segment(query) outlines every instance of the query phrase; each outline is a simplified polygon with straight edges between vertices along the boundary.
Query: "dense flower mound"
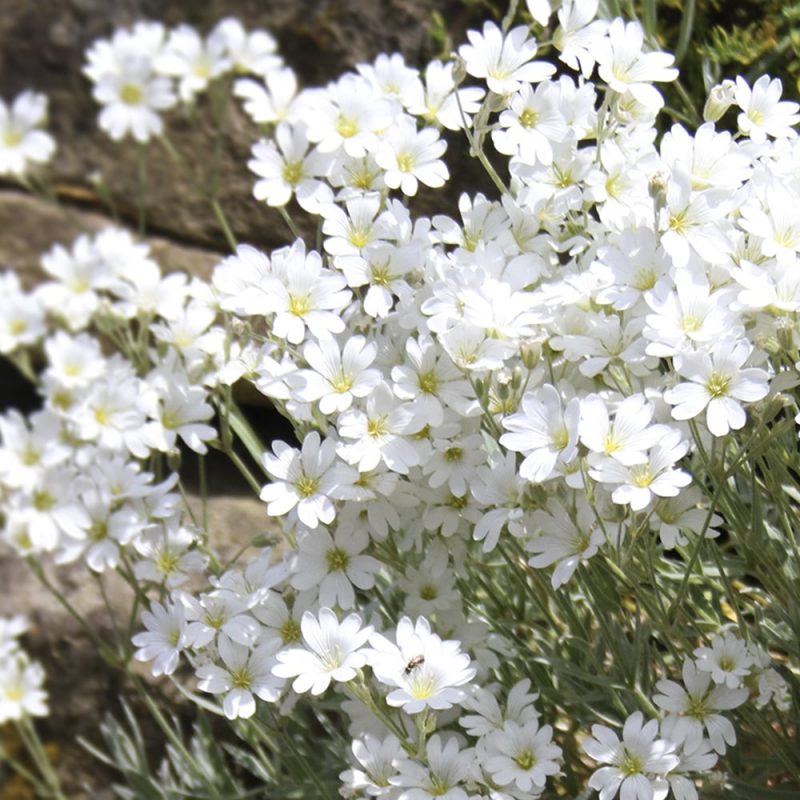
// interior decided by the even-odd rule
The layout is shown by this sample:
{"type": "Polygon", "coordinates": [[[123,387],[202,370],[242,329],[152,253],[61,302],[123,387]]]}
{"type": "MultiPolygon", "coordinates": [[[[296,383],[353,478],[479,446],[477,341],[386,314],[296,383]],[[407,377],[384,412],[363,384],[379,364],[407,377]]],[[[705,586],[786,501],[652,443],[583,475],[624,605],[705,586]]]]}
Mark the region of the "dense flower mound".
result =
{"type": "MultiPolygon", "coordinates": [[[[56,246],[41,259],[50,281],[26,293],[10,273],[1,278],[0,351],[24,364],[33,349],[45,354],[39,383],[44,408],[27,419],[13,411],[0,418],[3,538],[29,560],[82,561],[96,574],[116,568],[149,603],[132,638],[133,657],[210,695],[227,719],[259,720],[268,704],[287,715],[304,694],[336,693],[352,744],[341,795],[399,800],[522,800],[541,796],[696,799],[698,786],[724,786],[738,726],[767,739],[787,774],[799,768],[786,723],[798,685],[797,618],[798,545],[788,503],[796,499],[797,313],[800,308],[800,154],[797,104],[781,100],[780,80],[727,83],[712,88],[702,126],[669,125],[659,84],[677,79],[672,56],[654,49],[637,21],[596,19],[598,2],[528,2],[532,25],[487,22],[450,61],[414,70],[399,55],[383,55],[321,88],[301,88],[268,34],[225,19],[205,39],[190,27],[140,23],[90,47],[85,71],[102,106],[98,123],[113,139],[165,137],[162,113],[229,75],[233,93],[262,132],[248,163],[259,202],[318,219],[316,250],[300,238],[268,254],[243,243],[217,266],[210,282],[162,273],[146,246],[118,228],[56,246]],[[190,516],[181,494],[179,447],[203,455],[210,446],[231,454],[285,534],[285,542],[224,565],[211,549],[204,521],[190,516]],[[490,174],[496,193],[462,193],[456,213],[417,216],[408,200],[450,180],[443,130],[461,131],[490,174]],[[250,383],[294,423],[300,443],[261,444],[231,399],[234,383],[250,383]],[[750,463],[772,447],[783,467],[750,463]]],[[[51,147],[0,134],[0,166],[43,160],[51,147]]]]}

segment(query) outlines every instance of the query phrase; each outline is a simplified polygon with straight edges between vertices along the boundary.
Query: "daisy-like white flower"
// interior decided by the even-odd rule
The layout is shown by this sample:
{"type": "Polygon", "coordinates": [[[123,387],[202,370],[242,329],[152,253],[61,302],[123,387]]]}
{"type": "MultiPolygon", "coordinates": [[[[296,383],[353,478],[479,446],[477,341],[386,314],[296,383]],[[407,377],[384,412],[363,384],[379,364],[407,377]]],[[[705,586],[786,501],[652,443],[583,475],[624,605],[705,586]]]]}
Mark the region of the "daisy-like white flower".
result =
{"type": "Polygon", "coordinates": [[[292,126],[285,122],[280,122],[274,132],[274,143],[264,140],[257,142],[252,149],[253,158],[248,163],[248,168],[259,177],[253,188],[254,197],[274,207],[284,207],[294,195],[302,208],[310,212],[316,212],[321,204],[332,199],[330,190],[321,179],[330,166],[331,158],[314,150],[309,151],[309,144],[304,124],[299,124],[292,126]]]}
{"type": "Polygon", "coordinates": [[[658,732],[658,720],[651,720],[645,723],[642,713],[637,711],[628,717],[624,725],[622,740],[607,726],[596,724],[592,726],[592,737],[583,742],[583,749],[592,759],[606,765],[595,771],[590,778],[588,786],[599,791],[599,800],[611,800],[619,790],[622,800],[664,800],[669,789],[663,777],[680,763],[675,744],[663,739],[656,739],[658,732]]]}
{"type": "Polygon", "coordinates": [[[88,63],[84,71],[94,82],[93,96],[102,106],[98,121],[100,126],[113,140],[120,140],[131,134],[138,143],[144,143],[163,132],[163,121],[159,112],[172,108],[176,102],[171,79],[155,74],[154,61],[157,53],[148,39],[163,38],[164,32],[160,26],[139,24],[132,31],[118,30],[111,43],[101,40],[95,43],[87,54],[88,63]]]}
{"type": "Polygon", "coordinates": [[[709,647],[700,647],[694,651],[697,669],[701,672],[710,673],[712,679],[716,685],[724,685],[731,689],[737,689],[751,672],[754,664],[753,656],[749,651],[746,643],[729,632],[713,637],[709,647]]]}
{"type": "Polygon", "coordinates": [[[458,688],[470,682],[476,673],[476,668],[471,666],[469,655],[460,651],[460,642],[453,640],[441,640],[439,636],[432,632],[427,620],[420,616],[414,624],[408,617],[403,617],[398,624],[394,643],[382,634],[374,633],[370,639],[369,663],[379,681],[394,688],[386,698],[388,704],[395,707],[402,707],[407,714],[416,714],[427,708],[438,710],[447,709],[463,701],[467,695],[464,689],[458,688]]]}
{"type": "Polygon", "coordinates": [[[765,143],[767,136],[780,137],[796,136],[795,126],[800,120],[800,106],[797,102],[780,101],[783,86],[780,79],[772,79],[767,75],[762,75],[751,88],[741,76],[736,77],[735,100],[742,113],[737,118],[739,130],[757,143],[765,143]]]}
{"type": "Polygon", "coordinates": [[[409,113],[421,117],[428,123],[437,122],[445,128],[452,130],[461,130],[465,123],[469,124],[472,115],[478,112],[485,91],[478,87],[465,87],[457,90],[453,75],[454,63],[434,60],[426,66],[424,92],[421,83],[417,95],[413,98],[408,107],[409,113]]]}
{"type": "Polygon", "coordinates": [[[206,90],[210,82],[230,70],[233,65],[227,53],[227,41],[217,30],[204,40],[195,29],[188,25],[183,24],[172,30],[163,50],[155,61],[156,72],[178,79],[178,95],[185,104],[193,102],[196,95],[206,90]]]}
{"type": "Polygon", "coordinates": [[[268,504],[267,513],[272,516],[282,516],[296,507],[299,520],[314,530],[320,523],[329,524],[335,518],[335,509],[330,496],[338,482],[331,469],[335,460],[337,443],[332,439],[321,440],[318,432],[313,431],[304,439],[301,452],[280,440],[273,443],[274,456],[265,452],[263,461],[266,471],[276,480],[263,488],[260,495],[261,499],[268,504]]]}
{"type": "Polygon", "coordinates": [[[536,41],[528,36],[529,30],[527,26],[520,26],[511,30],[504,36],[502,31],[495,23],[486,21],[482,33],[472,30],[466,32],[470,43],[459,47],[459,55],[464,60],[466,72],[475,77],[485,79],[489,89],[497,94],[508,94],[518,90],[522,82],[534,83],[546,80],[555,72],[555,66],[546,62],[531,62],[537,51],[536,41]]]}
{"type": "Polygon", "coordinates": [[[723,756],[726,752],[726,745],[736,745],[735,729],[729,719],[716,712],[734,709],[743,704],[749,696],[748,688],[731,689],[724,685],[712,685],[711,675],[707,672],[700,671],[691,659],[685,659],[682,670],[684,686],[669,680],[661,680],[656,685],[658,693],[652,698],[655,704],[668,712],[668,716],[662,723],[662,734],[665,723],[669,723],[669,740],[676,742],[686,742],[689,749],[694,749],[702,739],[705,730],[715,751],[723,756]]]}
{"type": "Polygon", "coordinates": [[[577,456],[578,428],[580,413],[580,399],[571,398],[564,407],[560,394],[554,386],[546,384],[535,391],[526,393],[522,399],[520,411],[503,419],[503,426],[509,431],[501,436],[500,444],[512,451],[521,452],[525,457],[519,471],[522,477],[534,483],[542,483],[554,475],[558,462],[567,465],[577,456]]]}
{"type": "Polygon", "coordinates": [[[319,402],[319,411],[326,416],[345,411],[351,406],[353,399],[368,396],[379,383],[381,374],[379,370],[368,368],[377,355],[377,345],[373,342],[367,343],[363,336],[354,336],[348,339],[341,351],[337,342],[333,339],[307,343],[304,348],[303,355],[311,369],[299,371],[291,376],[289,382],[295,389],[295,396],[304,402],[319,402]]]}
{"type": "Polygon", "coordinates": [[[405,754],[397,737],[391,734],[382,738],[366,732],[363,736],[353,739],[351,747],[357,766],[342,772],[339,776],[349,792],[363,792],[370,797],[378,797],[385,796],[390,779],[398,773],[395,764],[404,761],[405,754]]]}
{"type": "Polygon", "coordinates": [[[318,590],[318,601],[321,606],[338,606],[342,609],[351,609],[355,604],[354,586],[365,591],[374,586],[376,575],[383,565],[376,559],[363,553],[370,541],[367,530],[338,527],[334,538],[323,528],[308,532],[300,541],[294,572],[291,582],[294,587],[302,591],[312,589],[318,590]]]}
{"type": "Polygon", "coordinates": [[[234,82],[233,95],[242,99],[244,110],[257,125],[278,123],[284,121],[293,123],[298,121],[296,97],[298,88],[296,75],[291,68],[285,67],[272,70],[265,75],[263,83],[250,78],[240,79],[234,82]]]}
{"type": "Polygon", "coordinates": [[[214,427],[205,423],[214,415],[214,408],[206,402],[207,392],[203,387],[189,384],[186,380],[178,379],[160,386],[159,408],[157,422],[150,425],[145,438],[148,444],[162,452],[175,451],[178,436],[194,452],[205,454],[208,450],[206,442],[215,438],[216,432],[214,427]]]}
{"type": "Polygon", "coordinates": [[[753,350],[752,345],[745,340],[729,341],[724,340],[714,345],[709,352],[685,353],[676,358],[677,372],[688,380],[664,392],[664,400],[673,406],[672,417],[679,420],[692,419],[705,410],[708,429],[715,436],[724,436],[731,430],[741,429],[746,421],[746,414],[741,402],[755,402],[765,397],[769,391],[768,374],[760,368],[742,368],[753,350]]]}
{"type": "MultiPolygon", "coordinates": [[[[710,742],[706,739],[702,739],[697,742],[683,742],[677,753],[680,759],[680,764],[666,776],[675,800],[700,800],[692,775],[707,775],[716,764],[718,760],[718,756],[711,748],[710,742]]],[[[662,723],[661,732],[664,738],[671,739],[670,732],[670,725],[662,723]]]]}
{"type": "Polygon", "coordinates": [[[402,400],[413,401],[410,406],[414,413],[414,431],[426,425],[433,427],[440,426],[444,420],[444,405],[448,406],[464,416],[471,416],[480,411],[470,386],[461,373],[431,337],[422,335],[419,339],[409,338],[406,343],[407,363],[392,368],[391,373],[396,396],[402,400]]]}
{"type": "MultiPolygon", "coordinates": [[[[589,397],[582,401],[581,408],[580,441],[594,454],[606,455],[628,466],[648,461],[645,452],[656,443],[666,430],[661,425],[650,426],[654,411],[653,404],[647,401],[643,394],[636,394],[625,399],[616,407],[613,423],[609,419],[608,409],[605,402],[598,396],[589,397]]],[[[592,463],[592,454],[588,459],[592,463]]]]}
{"type": "Polygon", "coordinates": [[[213,38],[221,38],[236,71],[242,73],[249,73],[262,77],[267,77],[282,66],[284,60],[277,53],[277,42],[271,34],[261,29],[247,31],[239,19],[228,17],[223,19],[216,25],[211,34],[213,38]]]}
{"type": "Polygon", "coordinates": [[[365,411],[351,409],[340,416],[337,423],[338,433],[343,439],[354,440],[352,444],[342,444],[337,453],[350,464],[355,464],[360,472],[369,472],[377,467],[382,460],[389,470],[407,475],[410,467],[420,464],[419,453],[403,434],[409,433],[414,412],[395,398],[387,384],[379,383],[367,397],[365,411]]]}
{"type": "Polygon", "coordinates": [[[520,726],[524,726],[533,721],[538,721],[539,714],[534,705],[539,696],[538,693],[530,693],[531,683],[527,678],[515,683],[508,692],[505,705],[501,706],[494,694],[486,688],[479,688],[464,701],[463,708],[477,713],[462,715],[458,722],[471,736],[480,737],[495,731],[502,731],[507,721],[511,721],[520,726]]]}
{"type": "Polygon", "coordinates": [[[272,254],[272,276],[264,285],[264,299],[269,298],[269,310],[275,314],[272,326],[272,333],[279,338],[285,338],[292,344],[300,344],[306,335],[306,329],[318,339],[326,339],[345,330],[345,325],[340,313],[352,297],[343,276],[323,267],[320,255],[315,251],[306,252],[303,240],[299,238],[291,247],[278,250],[272,254]]]}
{"type": "Polygon", "coordinates": [[[374,631],[371,625],[362,627],[362,618],[356,614],[350,614],[340,623],[332,609],[322,608],[317,616],[308,611],[303,614],[301,625],[304,647],[295,647],[280,651],[277,655],[278,664],[273,667],[273,674],[282,678],[294,678],[292,688],[297,694],[310,691],[312,695],[322,694],[333,681],[346,682],[355,678],[359,670],[366,664],[367,656],[363,647],[374,631]]]}
{"type": "Polygon", "coordinates": [[[203,691],[219,695],[224,693],[223,709],[227,719],[246,718],[252,717],[256,710],[255,696],[268,702],[276,702],[280,696],[284,681],[273,673],[272,669],[276,665],[275,654],[281,644],[280,640],[274,639],[259,645],[252,650],[231,640],[223,635],[218,642],[219,655],[224,665],[204,664],[197,669],[196,674],[199,680],[198,686],[203,691]]]}
{"type": "Polygon", "coordinates": [[[412,196],[416,194],[419,183],[434,188],[442,187],[449,177],[449,172],[445,164],[440,158],[446,150],[447,145],[434,128],[428,128],[418,131],[414,119],[403,117],[393,125],[375,153],[375,159],[378,165],[385,170],[384,181],[389,188],[401,190],[405,195],[412,196]]]}
{"type": "Polygon", "coordinates": [[[44,95],[27,90],[16,97],[10,108],[0,99],[0,175],[23,176],[30,162],[41,164],[48,162],[55,150],[55,140],[41,128],[47,117],[47,99],[44,95]]]}
{"type": "Polygon", "coordinates": [[[509,721],[505,723],[502,730],[492,732],[484,739],[485,753],[482,764],[491,777],[493,782],[501,786],[513,785],[522,792],[540,792],[544,787],[548,776],[558,774],[562,750],[552,742],[553,728],[548,725],[540,728],[537,720],[533,719],[522,725],[509,721]]]}
{"type": "Polygon", "coordinates": [[[598,0],[564,0],[558,12],[559,25],[553,36],[554,44],[561,52],[559,59],[575,70],[580,70],[585,79],[590,76],[596,62],[599,44],[606,32],[609,24],[606,20],[595,20],[599,4],[598,0]]]}
{"type": "Polygon", "coordinates": [[[607,38],[598,52],[599,75],[613,90],[621,93],[630,92],[637,101],[650,108],[658,109],[663,103],[660,93],[651,84],[656,81],[671,81],[678,77],[678,70],[673,67],[674,57],[670,54],[662,52],[643,52],[644,30],[638,21],[625,22],[621,17],[612,21],[607,32],[607,38]]]}
{"type": "Polygon", "coordinates": [[[18,347],[33,344],[47,333],[47,327],[45,323],[45,313],[41,303],[37,298],[22,291],[18,278],[15,273],[8,272],[0,275],[0,353],[7,354],[14,352],[18,347]]]}
{"type": "Polygon", "coordinates": [[[613,502],[625,505],[630,505],[632,510],[639,511],[647,507],[655,497],[673,497],[678,495],[681,488],[688,486],[692,480],[691,475],[673,466],[688,452],[688,443],[683,439],[680,431],[668,428],[660,440],[649,452],[645,463],[626,466],[609,457],[597,462],[589,471],[590,477],[601,483],[619,484],[612,494],[613,502]]]}
{"type": "Polygon", "coordinates": [[[20,720],[25,716],[46,716],[49,712],[47,704],[48,696],[44,689],[45,671],[38,662],[30,662],[26,654],[19,653],[0,664],[0,726],[10,720],[20,720]]]}
{"type": "Polygon", "coordinates": [[[132,643],[138,648],[134,655],[135,659],[142,662],[153,661],[151,669],[153,676],[171,675],[177,667],[181,651],[188,645],[187,623],[183,605],[179,603],[168,603],[164,605],[155,601],[151,603],[150,610],[142,612],[142,621],[147,630],[133,636],[132,643]]]}
{"type": "Polygon", "coordinates": [[[378,132],[387,130],[392,126],[396,112],[395,103],[378,95],[369,81],[361,76],[349,72],[323,90],[307,90],[303,93],[306,100],[299,113],[308,128],[308,135],[312,142],[318,143],[319,152],[340,154],[342,149],[349,157],[360,158],[375,151],[379,142],[378,132]]]}
{"type": "Polygon", "coordinates": [[[402,787],[402,791],[397,796],[397,800],[468,800],[469,796],[463,787],[458,785],[471,774],[474,757],[474,750],[470,749],[461,750],[457,737],[450,737],[446,742],[440,734],[435,734],[427,741],[425,765],[410,759],[402,761],[398,766],[399,774],[389,780],[393,786],[402,787]]]}
{"type": "Polygon", "coordinates": [[[605,541],[603,530],[598,526],[593,510],[584,502],[580,501],[575,521],[559,501],[552,501],[548,506],[548,512],[540,511],[535,512],[531,521],[539,529],[540,533],[525,543],[526,550],[535,554],[528,561],[529,565],[539,569],[557,562],[551,581],[553,588],[557,589],[571,578],[580,563],[588,561],[605,541]]]}

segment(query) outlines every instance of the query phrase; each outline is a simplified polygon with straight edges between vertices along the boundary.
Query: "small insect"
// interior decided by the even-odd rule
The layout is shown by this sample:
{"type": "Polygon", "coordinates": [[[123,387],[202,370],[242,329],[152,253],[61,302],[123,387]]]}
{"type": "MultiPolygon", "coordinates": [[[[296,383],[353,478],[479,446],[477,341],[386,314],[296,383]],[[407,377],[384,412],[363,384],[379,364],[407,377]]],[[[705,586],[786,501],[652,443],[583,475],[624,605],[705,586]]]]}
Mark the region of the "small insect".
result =
{"type": "Polygon", "coordinates": [[[408,675],[416,668],[424,663],[425,659],[424,655],[419,654],[411,658],[405,668],[404,673],[408,675]]]}

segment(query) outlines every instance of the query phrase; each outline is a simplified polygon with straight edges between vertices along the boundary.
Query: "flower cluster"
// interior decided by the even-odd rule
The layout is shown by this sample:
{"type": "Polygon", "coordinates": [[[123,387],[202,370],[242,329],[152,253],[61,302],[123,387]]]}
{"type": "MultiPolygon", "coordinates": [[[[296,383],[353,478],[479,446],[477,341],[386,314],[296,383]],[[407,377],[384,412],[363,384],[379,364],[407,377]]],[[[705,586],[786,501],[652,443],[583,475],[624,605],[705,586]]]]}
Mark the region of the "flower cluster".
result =
{"type": "Polygon", "coordinates": [[[0,98],[0,176],[24,177],[29,168],[29,162],[43,164],[49,161],[55,150],[55,141],[52,136],[42,129],[47,117],[47,99],[43,94],[26,91],[18,95],[10,107],[0,98]]]}
{"type": "Polygon", "coordinates": [[[25,716],[46,716],[49,712],[47,704],[47,693],[43,688],[45,673],[40,664],[32,661],[20,645],[19,637],[28,630],[28,621],[20,615],[13,617],[0,617],[0,726],[11,720],[18,721],[25,716]]]}
{"type": "MultiPolygon", "coordinates": [[[[55,247],[41,259],[50,280],[27,294],[11,274],[1,277],[0,351],[19,361],[35,346],[45,353],[39,383],[45,409],[26,419],[14,411],[0,418],[0,483],[5,498],[2,537],[25,555],[86,562],[96,573],[115,567],[151,599],[132,644],[155,676],[190,674],[228,719],[256,720],[260,702],[286,713],[302,696],[342,690],[352,747],[351,768],[341,773],[342,795],[403,800],[525,800],[581,773],[602,798],[689,798],[737,739],[730,713],[754,695],[756,709],[788,710],[788,685],[767,654],[772,628],[747,641],[726,620],[744,624],[720,548],[758,549],[736,539],[737,492],[755,493],[766,469],[735,482],[755,435],[796,437],[799,285],[794,275],[800,250],[797,104],[780,100],[781,84],[768,78],[717,87],[696,132],[676,123],[660,137],[655,126],[665,103],[657,84],[677,78],[671,55],[651,49],[640,23],[597,19],[598,0],[564,1],[554,16],[548,2],[530,0],[534,26],[483,25],[447,64],[435,60],[422,72],[387,54],[323,87],[302,89],[267,34],[224,19],[205,39],[191,28],[140,23],[90,47],[87,69],[108,135],[145,142],[163,131],[162,111],[195,98],[235,69],[234,93],[263,135],[252,147],[253,196],[291,217],[300,210],[317,219],[317,250],[300,239],[268,253],[242,243],[217,265],[209,282],[163,274],[145,246],[117,228],[55,247]],[[203,455],[211,445],[234,458],[285,535],[285,544],[223,565],[176,491],[180,447],[203,455]],[[450,180],[442,130],[463,131],[492,178],[499,197],[464,192],[455,215],[412,216],[405,198],[450,180]],[[257,390],[293,422],[299,441],[261,444],[231,400],[235,383],[257,390]],[[535,31],[552,25],[555,58],[541,60],[535,31]],[[683,613],[688,595],[719,609],[692,620],[683,613]],[[580,742],[599,770],[564,762],[580,742]],[[620,720],[623,735],[584,720],[602,705],[602,720],[620,720]],[[716,124],[733,104],[739,109],[736,136],[716,124]],[[617,629],[591,604],[610,603],[623,621],[617,629]],[[247,464],[232,446],[236,435],[251,458],[247,464]],[[582,673],[577,657],[593,659],[594,673],[582,673]],[[120,350],[107,356],[100,337],[120,350]]],[[[789,518],[770,511],[758,529],[781,541],[789,518]]]]}

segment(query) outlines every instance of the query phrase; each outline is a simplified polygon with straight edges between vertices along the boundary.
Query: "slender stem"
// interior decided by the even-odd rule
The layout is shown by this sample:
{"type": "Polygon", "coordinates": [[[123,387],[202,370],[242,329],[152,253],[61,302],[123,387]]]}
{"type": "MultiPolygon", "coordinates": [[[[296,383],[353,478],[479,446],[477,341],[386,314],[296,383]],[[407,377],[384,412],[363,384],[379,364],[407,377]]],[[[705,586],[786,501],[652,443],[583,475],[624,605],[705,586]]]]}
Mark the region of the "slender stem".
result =
{"type": "Polygon", "coordinates": [[[302,237],[300,232],[291,216],[284,206],[280,206],[278,210],[281,216],[286,223],[293,236],[297,239],[301,239],[302,237]]]}
{"type": "Polygon", "coordinates": [[[138,201],[138,232],[140,237],[144,237],[146,230],[147,190],[148,178],[148,160],[149,148],[147,143],[140,143],[137,149],[137,170],[138,192],[137,203],[138,201]]]}
{"type": "Polygon", "coordinates": [[[66,796],[63,794],[58,777],[52,765],[36,729],[29,716],[25,714],[17,724],[17,728],[39,772],[48,788],[48,796],[60,800],[66,800],[66,796]]]}
{"type": "Polygon", "coordinates": [[[229,224],[222,208],[218,200],[214,198],[210,200],[211,206],[219,223],[229,248],[234,252],[239,244],[229,224]]]}

